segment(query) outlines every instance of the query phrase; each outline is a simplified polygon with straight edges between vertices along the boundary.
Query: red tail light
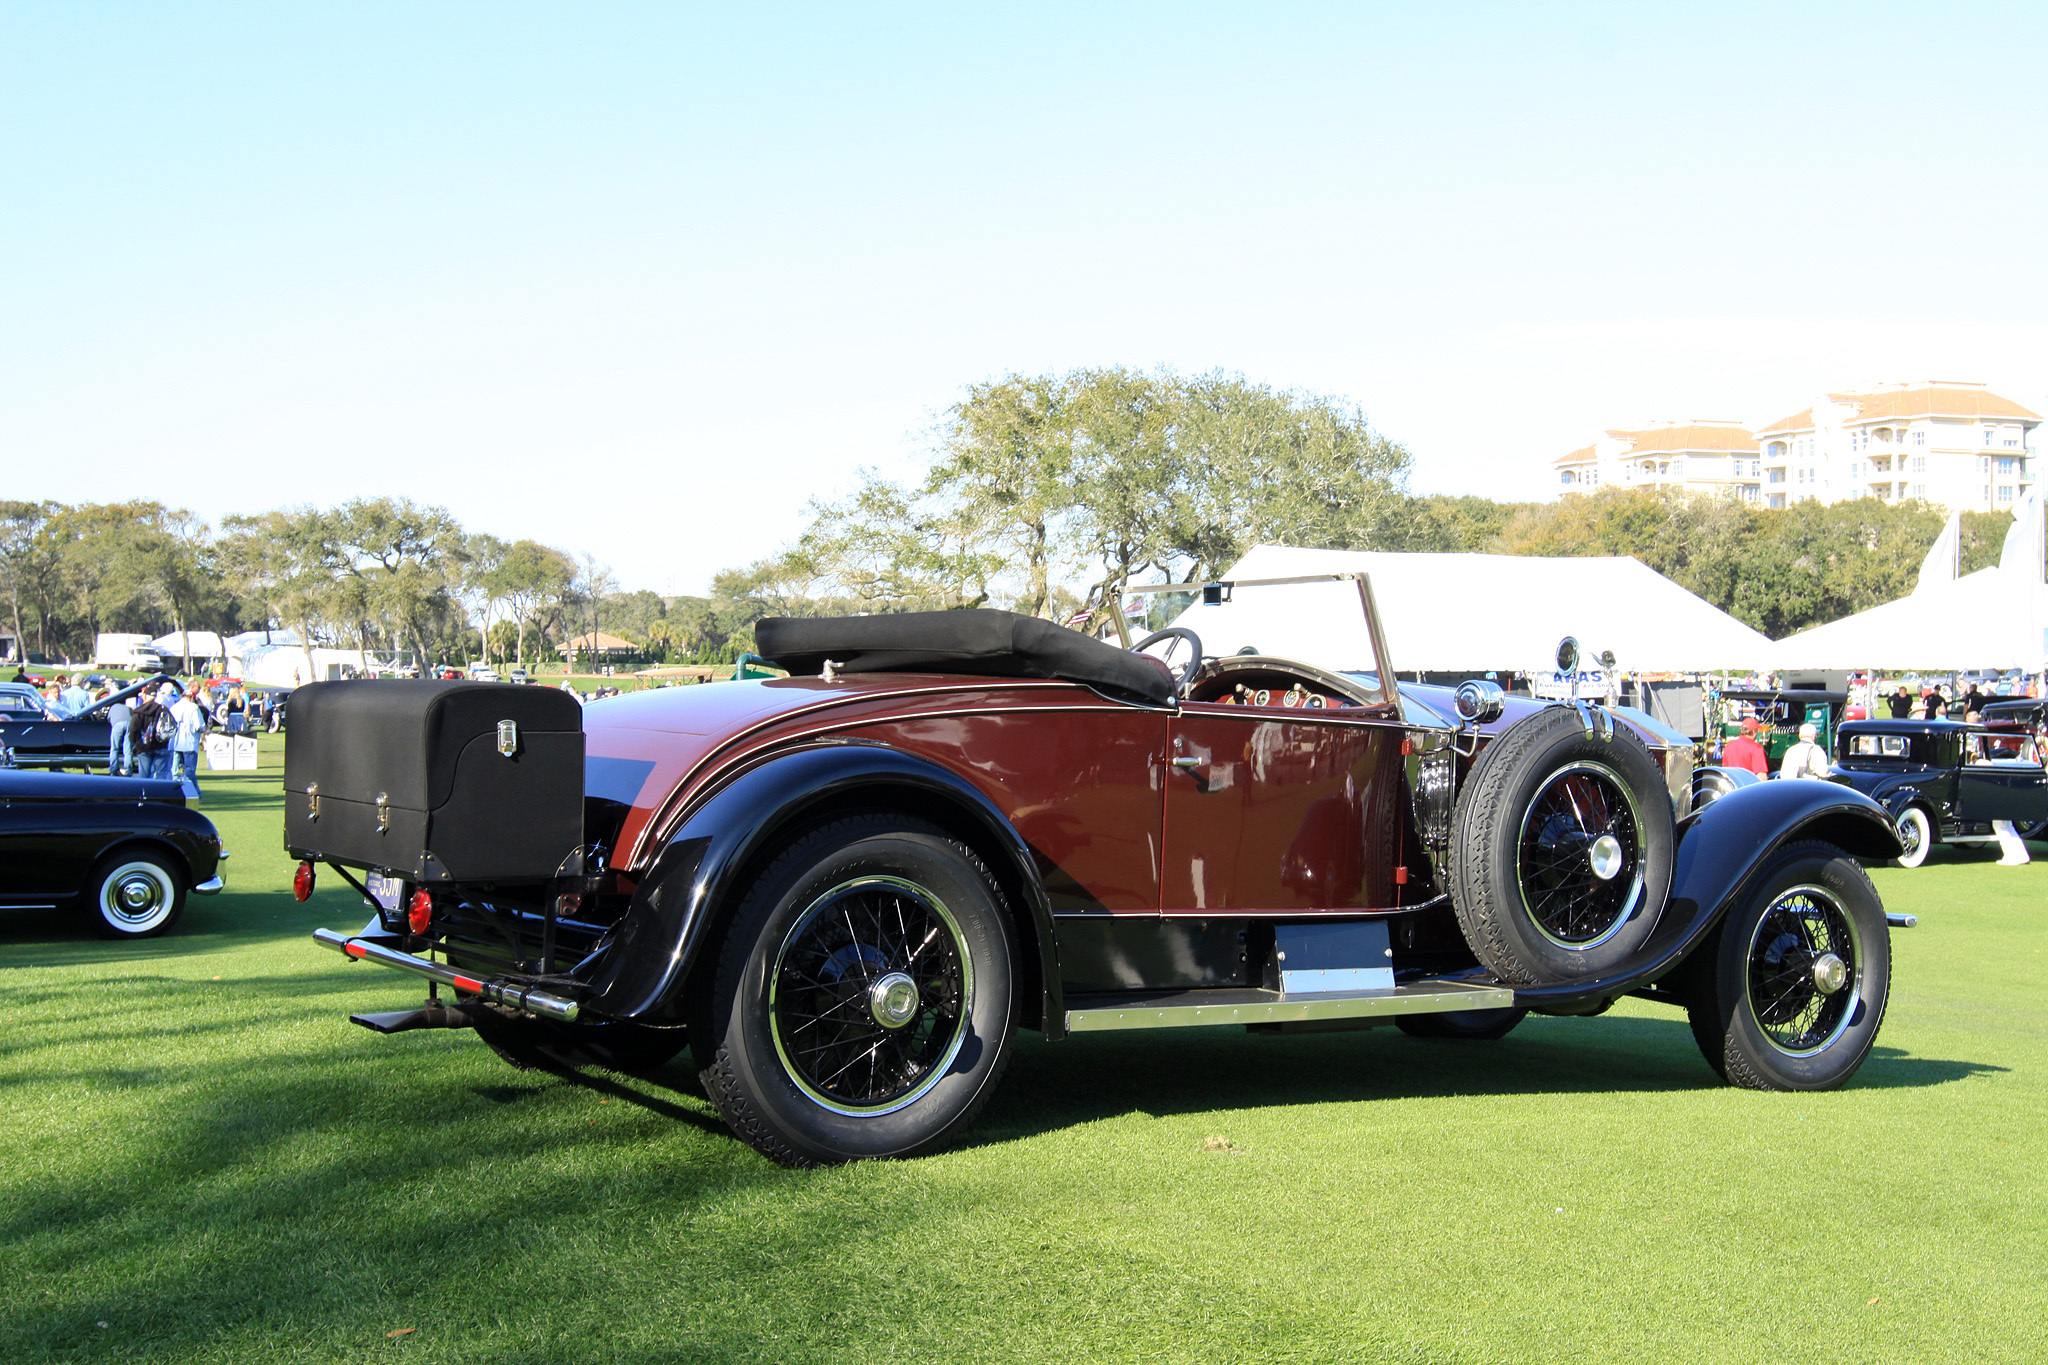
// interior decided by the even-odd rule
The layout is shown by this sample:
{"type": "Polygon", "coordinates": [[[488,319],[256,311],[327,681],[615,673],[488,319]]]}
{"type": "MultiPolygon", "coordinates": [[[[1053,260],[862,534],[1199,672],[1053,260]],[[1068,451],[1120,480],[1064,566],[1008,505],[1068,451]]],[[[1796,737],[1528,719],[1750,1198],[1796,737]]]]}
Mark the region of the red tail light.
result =
{"type": "Polygon", "coordinates": [[[305,860],[298,865],[295,871],[292,884],[293,895],[298,902],[306,902],[315,888],[315,872],[313,864],[310,860],[305,860]]]}
{"type": "Polygon", "coordinates": [[[414,935],[423,935],[427,933],[431,923],[433,904],[431,894],[423,888],[415,891],[408,903],[408,926],[414,935]]]}

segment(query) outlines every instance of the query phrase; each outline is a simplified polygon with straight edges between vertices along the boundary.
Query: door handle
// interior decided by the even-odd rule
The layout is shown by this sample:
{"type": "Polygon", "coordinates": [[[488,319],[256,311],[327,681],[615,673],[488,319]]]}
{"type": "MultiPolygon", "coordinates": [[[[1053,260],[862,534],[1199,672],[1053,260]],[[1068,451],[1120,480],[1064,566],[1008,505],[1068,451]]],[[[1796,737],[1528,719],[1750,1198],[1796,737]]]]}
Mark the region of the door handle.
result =
{"type": "Polygon", "coordinates": [[[1200,768],[1205,764],[1206,760],[1196,756],[1184,756],[1175,756],[1171,761],[1174,767],[1184,770],[1192,770],[1200,768]]]}

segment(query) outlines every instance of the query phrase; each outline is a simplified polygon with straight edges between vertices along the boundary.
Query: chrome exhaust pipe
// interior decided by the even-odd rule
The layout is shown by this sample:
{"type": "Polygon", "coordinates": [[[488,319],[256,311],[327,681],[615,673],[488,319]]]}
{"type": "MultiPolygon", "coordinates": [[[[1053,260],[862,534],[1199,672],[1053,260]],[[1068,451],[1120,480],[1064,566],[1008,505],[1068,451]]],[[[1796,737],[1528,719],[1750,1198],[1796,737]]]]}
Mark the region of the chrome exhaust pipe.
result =
{"type": "Polygon", "coordinates": [[[563,1022],[575,1022],[581,1009],[577,1001],[542,990],[492,982],[465,975],[439,963],[326,929],[315,929],[314,941],[351,959],[371,962],[411,973],[475,995],[487,1002],[500,1004],[563,1022]]]}

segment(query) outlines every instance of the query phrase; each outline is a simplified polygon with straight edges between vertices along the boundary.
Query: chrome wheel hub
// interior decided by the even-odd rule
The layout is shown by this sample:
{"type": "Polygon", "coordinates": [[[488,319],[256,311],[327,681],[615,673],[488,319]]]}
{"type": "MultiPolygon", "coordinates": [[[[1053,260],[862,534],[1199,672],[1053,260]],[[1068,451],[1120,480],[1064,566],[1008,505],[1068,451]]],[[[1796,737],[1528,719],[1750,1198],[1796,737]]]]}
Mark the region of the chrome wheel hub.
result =
{"type": "Polygon", "coordinates": [[[137,877],[126,880],[118,890],[118,897],[123,907],[132,912],[146,910],[155,899],[156,889],[153,882],[146,878],[137,877]]]}
{"type": "Polygon", "coordinates": [[[1831,995],[1842,989],[1847,983],[1849,972],[1847,965],[1840,957],[1831,952],[1825,952],[1815,959],[1812,970],[1814,987],[1823,995],[1831,995]]]}
{"type": "Polygon", "coordinates": [[[1620,841],[1611,834],[1602,834],[1592,842],[1589,848],[1589,863],[1594,875],[1602,881],[1610,881],[1622,870],[1624,855],[1620,841]]]}
{"type": "Polygon", "coordinates": [[[921,1001],[916,982],[903,972],[890,972],[874,980],[868,991],[869,1008],[875,1022],[888,1029],[901,1029],[916,1017],[921,1001]]]}

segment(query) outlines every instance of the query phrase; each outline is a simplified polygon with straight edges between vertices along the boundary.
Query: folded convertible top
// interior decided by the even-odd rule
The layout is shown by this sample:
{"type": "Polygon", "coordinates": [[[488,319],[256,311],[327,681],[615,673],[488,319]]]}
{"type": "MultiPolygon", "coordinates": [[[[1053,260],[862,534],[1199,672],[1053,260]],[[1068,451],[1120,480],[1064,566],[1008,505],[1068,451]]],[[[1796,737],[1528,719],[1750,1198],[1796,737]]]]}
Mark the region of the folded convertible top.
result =
{"type": "Polygon", "coordinates": [[[1060,679],[1106,688],[1162,704],[1174,697],[1174,683],[1169,671],[1157,660],[1132,653],[1045,620],[1004,611],[971,609],[967,610],[830,618],[765,618],[756,624],[757,651],[766,659],[796,675],[819,674],[828,658],[839,672],[928,672],[1060,679]]]}

